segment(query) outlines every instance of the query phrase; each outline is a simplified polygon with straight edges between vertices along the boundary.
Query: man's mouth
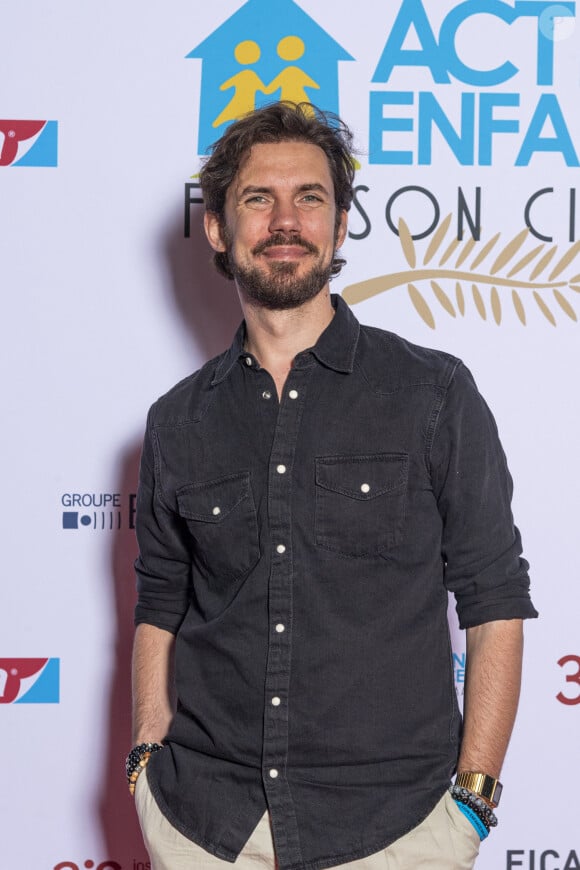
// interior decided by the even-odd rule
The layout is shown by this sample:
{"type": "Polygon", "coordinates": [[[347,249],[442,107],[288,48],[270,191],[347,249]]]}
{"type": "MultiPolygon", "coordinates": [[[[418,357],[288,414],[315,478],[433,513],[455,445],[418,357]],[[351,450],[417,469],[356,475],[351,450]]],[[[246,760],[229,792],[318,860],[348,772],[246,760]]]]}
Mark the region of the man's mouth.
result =
{"type": "Polygon", "coordinates": [[[300,259],[309,255],[311,253],[302,246],[294,245],[275,245],[277,246],[272,246],[263,251],[263,255],[270,260],[293,260],[300,259]]]}
{"type": "Polygon", "coordinates": [[[262,254],[269,259],[278,260],[298,259],[310,254],[318,254],[318,249],[313,244],[300,237],[294,237],[290,238],[280,235],[273,235],[264,241],[257,244],[252,251],[253,256],[258,256],[262,254]]]}

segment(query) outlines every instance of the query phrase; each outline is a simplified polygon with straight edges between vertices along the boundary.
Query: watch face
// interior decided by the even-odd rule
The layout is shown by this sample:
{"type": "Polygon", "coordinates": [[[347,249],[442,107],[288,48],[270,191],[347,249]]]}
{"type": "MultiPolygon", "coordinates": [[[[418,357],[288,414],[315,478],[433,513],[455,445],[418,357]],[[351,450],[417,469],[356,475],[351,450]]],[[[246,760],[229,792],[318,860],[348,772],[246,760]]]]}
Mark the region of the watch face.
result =
{"type": "Polygon", "coordinates": [[[497,806],[500,800],[503,788],[502,784],[497,780],[492,798],[492,802],[497,806]]]}

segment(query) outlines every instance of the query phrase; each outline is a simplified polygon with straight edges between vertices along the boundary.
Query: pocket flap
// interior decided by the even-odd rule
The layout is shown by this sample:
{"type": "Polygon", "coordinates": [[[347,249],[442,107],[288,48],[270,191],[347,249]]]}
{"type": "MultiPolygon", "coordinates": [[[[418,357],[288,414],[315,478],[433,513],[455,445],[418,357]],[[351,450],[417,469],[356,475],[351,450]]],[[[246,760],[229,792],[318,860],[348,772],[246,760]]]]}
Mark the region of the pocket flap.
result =
{"type": "Polygon", "coordinates": [[[406,484],[408,468],[408,454],[386,454],[322,457],[316,458],[316,484],[324,488],[339,493],[354,499],[367,501],[394,490],[406,484]]]}
{"type": "Polygon", "coordinates": [[[220,523],[249,495],[250,476],[248,471],[201,483],[185,485],[176,492],[179,514],[186,519],[212,523],[220,523]]]}

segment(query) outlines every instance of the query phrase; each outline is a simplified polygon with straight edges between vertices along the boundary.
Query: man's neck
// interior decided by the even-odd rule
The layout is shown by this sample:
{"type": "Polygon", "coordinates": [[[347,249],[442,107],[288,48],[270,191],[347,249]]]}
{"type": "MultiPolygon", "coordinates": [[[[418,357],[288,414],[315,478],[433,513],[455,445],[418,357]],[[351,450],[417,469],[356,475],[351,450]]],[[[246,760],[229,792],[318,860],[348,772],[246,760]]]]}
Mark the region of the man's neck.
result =
{"type": "Polygon", "coordinates": [[[334,313],[327,285],[316,297],[298,308],[279,311],[266,309],[250,302],[240,292],[240,299],[246,322],[246,338],[245,347],[272,376],[276,384],[278,395],[281,396],[284,384],[297,354],[315,345],[319,337],[332,320],[334,313]]]}

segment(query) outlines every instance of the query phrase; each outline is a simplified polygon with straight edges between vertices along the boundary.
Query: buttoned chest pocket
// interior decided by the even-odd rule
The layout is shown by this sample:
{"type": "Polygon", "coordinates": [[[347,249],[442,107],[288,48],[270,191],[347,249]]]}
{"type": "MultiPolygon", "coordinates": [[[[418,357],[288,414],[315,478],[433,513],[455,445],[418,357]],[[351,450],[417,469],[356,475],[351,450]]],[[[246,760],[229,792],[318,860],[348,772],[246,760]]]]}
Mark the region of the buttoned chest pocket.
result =
{"type": "Polygon", "coordinates": [[[260,556],[256,509],[251,488],[249,471],[197,484],[186,485],[177,491],[178,512],[185,520],[192,539],[193,558],[208,574],[217,579],[236,579],[248,573],[256,564],[260,556]]]}
{"type": "Polygon", "coordinates": [[[408,456],[404,454],[385,453],[370,455],[320,457],[316,459],[316,483],[315,536],[317,545],[344,555],[359,557],[378,555],[399,543],[402,538],[406,507],[408,470],[408,456]]]}

